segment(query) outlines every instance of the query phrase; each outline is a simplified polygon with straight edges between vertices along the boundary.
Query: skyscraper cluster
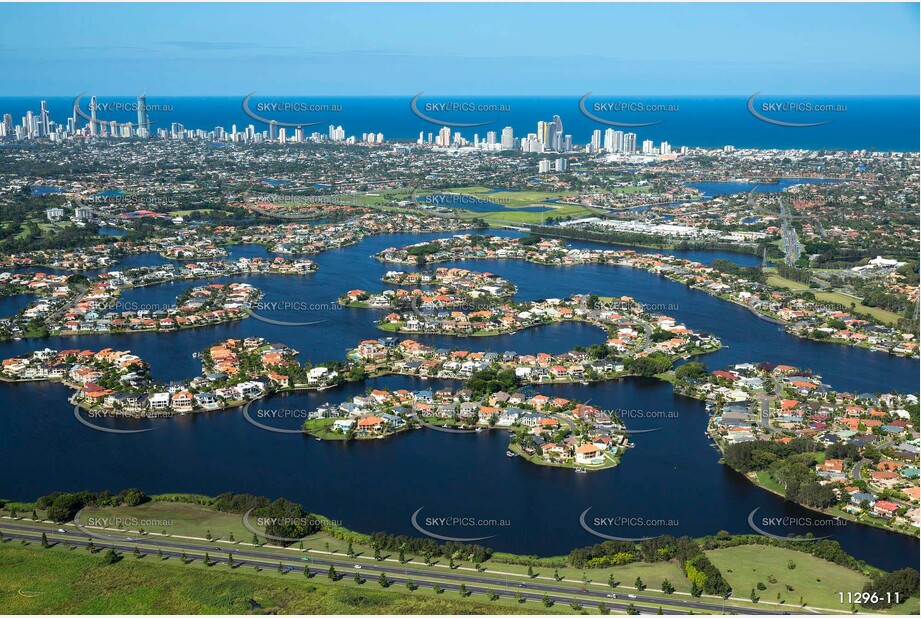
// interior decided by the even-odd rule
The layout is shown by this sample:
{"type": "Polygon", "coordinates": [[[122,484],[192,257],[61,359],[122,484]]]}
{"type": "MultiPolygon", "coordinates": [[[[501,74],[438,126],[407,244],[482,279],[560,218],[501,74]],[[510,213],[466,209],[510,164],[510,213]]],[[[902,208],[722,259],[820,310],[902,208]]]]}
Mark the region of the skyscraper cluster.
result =
{"type": "Polygon", "coordinates": [[[526,137],[519,139],[515,137],[513,127],[505,126],[500,133],[488,130],[485,139],[481,140],[479,134],[475,134],[471,142],[458,131],[452,131],[450,127],[442,127],[437,134],[420,132],[417,143],[433,145],[442,148],[450,148],[471,147],[488,150],[520,150],[524,152],[571,152],[573,148],[572,136],[564,134],[562,121],[559,115],[554,115],[551,121],[538,121],[537,133],[529,133],[526,137]]]}

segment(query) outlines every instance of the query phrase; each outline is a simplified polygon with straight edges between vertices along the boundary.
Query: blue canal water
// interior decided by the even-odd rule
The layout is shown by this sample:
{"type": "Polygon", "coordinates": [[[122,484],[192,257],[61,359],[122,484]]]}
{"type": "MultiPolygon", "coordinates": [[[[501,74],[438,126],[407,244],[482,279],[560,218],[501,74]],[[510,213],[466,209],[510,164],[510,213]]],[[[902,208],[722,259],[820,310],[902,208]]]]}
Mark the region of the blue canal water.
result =
{"type": "Polygon", "coordinates": [[[706,182],[688,183],[684,186],[698,189],[704,197],[711,197],[730,194],[745,193],[753,190],[759,193],[779,193],[792,186],[800,184],[837,184],[845,181],[835,179],[813,178],[781,178],[777,182],[767,183],[735,182],[706,182]]]}
{"type": "MultiPolygon", "coordinates": [[[[287,497],[358,530],[416,534],[409,518],[421,507],[426,515],[508,520],[508,527],[475,531],[472,536],[494,536],[485,543],[499,550],[550,555],[600,541],[580,527],[579,515],[591,507],[591,517],[627,517],[669,521],[667,526],[599,529],[606,534],[628,537],[668,534],[748,533],[747,516],[757,507],[759,517],[817,517],[814,513],[758,488],[718,462],[720,456],[704,435],[708,417],[702,402],[674,395],[669,384],[647,379],[627,379],[596,385],[541,386],[538,390],[592,403],[601,408],[668,412],[668,418],[628,419],[628,428],[658,430],[630,435],[635,445],[615,469],[588,474],[537,466],[505,455],[508,439],[502,430],[461,435],[419,429],[386,440],[357,443],[319,442],[305,436],[273,433],[250,425],[239,410],[158,420],[107,420],[119,428],[156,427],[145,434],[117,435],[94,431],[76,422],[67,400],[69,389],[51,383],[0,384],[0,406],[6,418],[0,438],[0,496],[26,500],[56,490],[141,488],[150,493],[174,491],[213,494],[228,491],[287,497]]],[[[641,270],[609,266],[550,267],[516,261],[470,261],[444,264],[494,272],[516,284],[522,299],[562,297],[575,292],[631,296],[644,302],[671,305],[665,311],[693,328],[716,332],[726,347],[701,359],[713,370],[735,362],[762,361],[791,364],[814,370],[836,389],[856,391],[918,391],[919,362],[864,350],[797,339],[742,308],[641,270]]],[[[429,234],[370,237],[353,246],[316,255],[319,272],[302,276],[253,275],[244,279],[265,291],[265,301],[303,301],[307,305],[269,314],[273,320],[322,321],[319,325],[297,327],[268,324],[255,319],[167,334],[132,334],[22,340],[0,344],[0,358],[46,347],[127,348],[149,361],[157,380],[179,379],[200,373],[200,361],[191,355],[225,337],[261,336],[300,349],[300,361],[343,359],[345,350],[360,340],[382,336],[373,324],[380,311],[339,308],[334,301],[342,291],[357,288],[373,291],[383,288],[380,278],[387,270],[415,268],[383,264],[369,257],[381,249],[439,237],[429,234]]],[[[437,347],[526,352],[559,352],[604,340],[604,332],[586,324],[563,324],[495,338],[417,337],[437,347]]],[[[851,523],[808,530],[818,536],[828,534],[854,555],[886,570],[916,564],[919,547],[916,539],[851,523]]],[[[432,388],[459,384],[393,376],[325,391],[281,396],[253,403],[249,412],[286,410],[291,415],[261,422],[294,429],[304,420],[302,414],[324,402],[339,403],[370,388],[432,388]]],[[[158,285],[126,292],[124,302],[170,305],[181,291],[194,284],[240,277],[158,285]]],[[[744,264],[757,262],[757,256],[715,252],[684,252],[683,258],[733,259],[744,264]]],[[[263,247],[233,247],[231,257],[267,255],[263,247]]],[[[132,257],[133,264],[164,262],[159,255],[132,257]]]]}
{"type": "Polygon", "coordinates": [[[30,189],[30,194],[33,196],[42,196],[62,193],[62,189],[54,187],[38,186],[31,186],[30,189]]]}

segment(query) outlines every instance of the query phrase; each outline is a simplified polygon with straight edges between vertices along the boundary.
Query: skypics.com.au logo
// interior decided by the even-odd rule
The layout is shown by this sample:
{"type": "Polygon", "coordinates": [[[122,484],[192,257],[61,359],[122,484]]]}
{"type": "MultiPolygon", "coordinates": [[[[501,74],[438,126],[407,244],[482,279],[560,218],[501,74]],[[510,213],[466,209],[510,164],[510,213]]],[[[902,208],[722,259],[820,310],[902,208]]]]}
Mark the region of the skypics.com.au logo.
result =
{"type": "Polygon", "coordinates": [[[274,99],[265,101],[252,101],[256,92],[251,92],[243,98],[242,103],[243,112],[252,119],[270,126],[279,127],[301,128],[320,125],[328,123],[328,115],[343,112],[343,106],[335,103],[319,103],[302,100],[293,100],[289,98],[274,99]],[[303,118],[307,114],[323,114],[322,118],[318,120],[303,118]],[[294,119],[292,114],[300,114],[300,118],[294,119]]]}
{"type": "Polygon", "coordinates": [[[596,122],[613,127],[635,128],[651,126],[662,123],[665,119],[652,120],[644,122],[629,122],[625,120],[627,114],[639,115],[650,114],[676,113],[680,111],[679,104],[671,103],[644,101],[638,99],[616,98],[607,97],[607,100],[589,103],[588,100],[592,93],[590,92],[582,96],[579,102],[579,109],[584,116],[596,122]]]}
{"type": "Polygon", "coordinates": [[[648,530],[659,530],[665,528],[677,528],[680,522],[676,519],[664,518],[652,518],[634,515],[625,515],[595,516],[589,520],[587,516],[593,507],[589,507],[582,512],[579,518],[580,525],[584,530],[597,537],[608,540],[635,542],[639,542],[656,538],[662,534],[638,536],[621,536],[630,532],[644,532],[648,530]],[[605,529],[609,530],[613,533],[599,531],[605,529]]]}
{"type": "Polygon", "coordinates": [[[824,114],[848,112],[847,105],[833,102],[820,102],[791,97],[785,100],[770,102],[764,101],[756,104],[756,99],[762,93],[758,92],[752,95],[747,102],[747,108],[750,114],[759,120],[777,126],[792,128],[802,128],[815,127],[829,124],[833,120],[826,120],[811,122],[795,122],[788,120],[780,120],[778,116],[806,118],[811,114],[820,113],[824,114]]]}
{"type": "Polygon", "coordinates": [[[410,100],[410,109],[414,115],[427,122],[444,127],[461,128],[471,128],[485,126],[498,121],[494,118],[489,120],[473,122],[462,122],[444,119],[454,114],[487,114],[491,116],[501,113],[511,112],[511,106],[504,103],[489,103],[466,100],[447,98],[440,101],[419,102],[424,93],[420,92],[410,100]],[[438,114],[438,118],[431,114],[438,114]]]}
{"type": "Polygon", "coordinates": [[[510,520],[498,518],[485,518],[462,514],[438,515],[421,517],[420,514],[426,507],[421,507],[412,514],[410,519],[412,526],[418,531],[428,537],[442,541],[467,543],[487,540],[498,535],[499,529],[511,526],[510,520]],[[467,532],[475,534],[492,533],[479,536],[455,536],[467,532]]]}

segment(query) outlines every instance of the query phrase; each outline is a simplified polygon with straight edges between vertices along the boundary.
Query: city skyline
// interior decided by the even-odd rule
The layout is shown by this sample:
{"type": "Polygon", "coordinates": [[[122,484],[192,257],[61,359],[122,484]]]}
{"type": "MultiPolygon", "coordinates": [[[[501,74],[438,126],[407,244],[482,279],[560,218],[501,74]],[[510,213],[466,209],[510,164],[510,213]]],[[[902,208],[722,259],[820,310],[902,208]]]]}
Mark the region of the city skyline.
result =
{"type": "MultiPolygon", "coordinates": [[[[145,139],[153,137],[164,139],[202,139],[224,141],[298,143],[327,141],[331,142],[384,144],[382,132],[363,132],[360,141],[355,135],[347,136],[342,125],[330,124],[326,133],[314,130],[307,136],[303,125],[287,124],[295,129],[289,141],[287,128],[273,119],[267,123],[268,129],[256,130],[256,124],[249,122],[241,132],[235,122],[228,130],[220,124],[212,130],[187,128],[180,122],[172,122],[169,129],[164,127],[152,131],[149,111],[156,106],[148,105],[146,91],[137,96],[135,105],[118,103],[120,111],[136,111],[137,123],[100,120],[96,113],[106,105],[98,103],[97,95],[91,95],[87,114],[79,105],[80,96],[74,102],[72,113],[64,124],[52,120],[45,98],[39,101],[40,113],[36,116],[30,108],[16,125],[10,112],[0,115],[0,139],[26,140],[45,139],[55,142],[73,138],[116,138],[145,139]]],[[[437,133],[421,131],[415,144],[446,148],[474,147],[489,150],[520,150],[524,152],[565,154],[578,151],[571,134],[564,134],[561,115],[553,114],[551,121],[538,120],[536,133],[527,133],[524,138],[514,136],[514,127],[506,126],[499,132],[491,129],[481,141],[479,132],[474,133],[472,142],[459,131],[452,132],[451,126],[442,126],[437,133]]],[[[671,144],[663,140],[657,148],[650,139],[642,141],[642,151],[637,150],[637,133],[614,130],[610,127],[604,130],[604,142],[601,146],[601,129],[595,129],[582,151],[592,155],[601,152],[616,154],[671,155],[671,144]]],[[[556,171],[566,171],[565,159],[555,161],[556,171]]],[[[689,147],[683,146],[680,152],[685,153],[689,147]]],[[[550,171],[544,167],[542,162],[541,172],[550,171]]],[[[392,142],[408,141],[397,139],[392,142]]]]}

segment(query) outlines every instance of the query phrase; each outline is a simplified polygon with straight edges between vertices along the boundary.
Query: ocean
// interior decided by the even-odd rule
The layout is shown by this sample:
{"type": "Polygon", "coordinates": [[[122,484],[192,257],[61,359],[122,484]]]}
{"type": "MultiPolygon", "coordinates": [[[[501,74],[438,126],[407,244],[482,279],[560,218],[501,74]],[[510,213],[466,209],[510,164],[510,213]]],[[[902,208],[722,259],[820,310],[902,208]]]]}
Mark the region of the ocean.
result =
{"type": "MultiPolygon", "coordinates": [[[[281,123],[318,123],[304,128],[307,135],[315,131],[326,133],[330,124],[343,127],[347,136],[370,132],[383,134],[385,140],[416,140],[421,132],[436,134],[445,123],[486,123],[476,127],[452,127],[452,132],[460,131],[464,137],[485,139],[488,131],[500,132],[511,125],[517,138],[537,131],[537,121],[550,121],[559,114],[565,134],[570,134],[575,145],[587,144],[596,128],[604,132],[609,126],[599,120],[630,124],[658,123],[639,127],[612,126],[616,130],[636,133],[638,148],[643,140],[668,141],[674,149],[681,146],[755,148],[919,151],[919,96],[851,96],[793,97],[760,95],[752,102],[755,112],[766,118],[789,123],[827,123],[820,126],[800,127],[780,126],[758,118],[748,110],[749,95],[712,97],[698,96],[591,96],[580,106],[583,96],[473,97],[427,94],[420,96],[415,107],[432,122],[419,117],[410,106],[414,96],[391,97],[331,96],[277,97],[255,94],[248,104],[254,115],[281,123]],[[822,104],[832,111],[815,111],[822,104]],[[583,110],[601,120],[590,118],[583,110]]],[[[258,131],[268,129],[268,124],[251,118],[243,110],[244,93],[237,97],[160,97],[148,93],[147,103],[153,131],[180,122],[185,128],[210,130],[219,125],[228,131],[234,123],[240,131],[252,123],[258,131]]],[[[134,97],[98,95],[98,119],[138,123],[134,97]]],[[[10,113],[17,124],[29,109],[38,114],[39,97],[0,97],[0,114],[10,113]]],[[[52,120],[63,124],[72,113],[74,97],[46,97],[52,120]]],[[[89,93],[80,100],[81,109],[89,115],[89,93]]],[[[286,133],[293,137],[294,127],[287,127],[286,133]]]]}

